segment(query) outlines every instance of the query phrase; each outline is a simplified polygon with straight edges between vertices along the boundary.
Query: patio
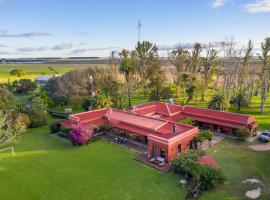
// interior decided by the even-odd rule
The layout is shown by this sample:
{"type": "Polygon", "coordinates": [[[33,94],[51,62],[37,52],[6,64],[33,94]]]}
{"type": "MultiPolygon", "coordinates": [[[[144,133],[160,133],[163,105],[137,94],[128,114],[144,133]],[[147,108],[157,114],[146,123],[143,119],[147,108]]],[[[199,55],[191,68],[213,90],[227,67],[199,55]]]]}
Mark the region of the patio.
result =
{"type": "Polygon", "coordinates": [[[168,163],[164,163],[164,165],[160,165],[158,164],[162,162],[155,162],[154,159],[151,163],[149,160],[151,159],[144,154],[141,154],[133,158],[135,160],[149,166],[158,170],[162,172],[167,173],[173,170],[173,166],[168,163]]]}

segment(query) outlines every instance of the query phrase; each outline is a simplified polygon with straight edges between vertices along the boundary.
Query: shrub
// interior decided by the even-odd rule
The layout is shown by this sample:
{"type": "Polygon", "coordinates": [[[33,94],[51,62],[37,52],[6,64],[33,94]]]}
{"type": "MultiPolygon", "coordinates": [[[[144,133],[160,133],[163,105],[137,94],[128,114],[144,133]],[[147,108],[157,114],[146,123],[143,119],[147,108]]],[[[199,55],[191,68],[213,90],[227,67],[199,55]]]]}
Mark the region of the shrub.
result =
{"type": "Polygon", "coordinates": [[[173,92],[172,88],[168,86],[169,87],[166,87],[162,88],[161,92],[160,93],[160,97],[163,99],[169,99],[173,97],[173,92]]]}
{"type": "Polygon", "coordinates": [[[216,169],[211,167],[207,165],[202,165],[198,163],[198,158],[204,154],[204,152],[200,151],[188,151],[190,152],[186,152],[183,156],[180,156],[176,159],[172,161],[172,165],[175,167],[177,172],[183,172],[187,174],[189,176],[193,178],[193,180],[196,180],[201,182],[200,188],[203,190],[208,190],[213,189],[216,184],[223,184],[226,179],[225,175],[224,174],[221,169],[216,169]]]}
{"type": "Polygon", "coordinates": [[[209,190],[213,189],[216,184],[222,184],[225,182],[226,178],[222,170],[213,168],[207,165],[200,165],[200,176],[201,186],[200,186],[202,190],[209,190]]]}
{"type": "Polygon", "coordinates": [[[59,122],[57,120],[55,123],[54,121],[51,125],[50,123],[49,129],[50,127],[50,131],[51,133],[55,133],[59,132],[60,128],[59,122]]]}
{"type": "Polygon", "coordinates": [[[91,140],[91,139],[93,135],[93,130],[90,128],[83,126],[78,126],[78,127],[72,130],[70,134],[70,139],[73,145],[76,145],[81,146],[85,144],[90,140],[91,140]]]}
{"type": "Polygon", "coordinates": [[[250,136],[250,131],[246,128],[242,128],[244,129],[238,129],[236,133],[236,135],[240,140],[244,140],[250,136]]]}
{"type": "Polygon", "coordinates": [[[47,124],[48,122],[48,116],[46,112],[41,110],[42,111],[35,111],[29,115],[31,123],[30,122],[30,127],[33,128],[42,126],[47,124]]]}
{"type": "Polygon", "coordinates": [[[27,74],[27,71],[24,69],[13,69],[15,70],[11,70],[10,73],[12,75],[18,75],[16,76],[20,77],[27,74]]]}

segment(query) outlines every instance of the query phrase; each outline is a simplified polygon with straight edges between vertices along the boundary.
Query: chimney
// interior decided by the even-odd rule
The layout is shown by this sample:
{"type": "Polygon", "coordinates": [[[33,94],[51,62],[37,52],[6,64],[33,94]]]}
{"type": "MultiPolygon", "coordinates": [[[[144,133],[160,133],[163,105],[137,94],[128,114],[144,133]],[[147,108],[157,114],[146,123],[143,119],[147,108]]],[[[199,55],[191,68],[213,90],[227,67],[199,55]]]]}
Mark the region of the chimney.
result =
{"type": "Polygon", "coordinates": [[[176,134],[176,124],[173,124],[173,134],[176,134]]]}

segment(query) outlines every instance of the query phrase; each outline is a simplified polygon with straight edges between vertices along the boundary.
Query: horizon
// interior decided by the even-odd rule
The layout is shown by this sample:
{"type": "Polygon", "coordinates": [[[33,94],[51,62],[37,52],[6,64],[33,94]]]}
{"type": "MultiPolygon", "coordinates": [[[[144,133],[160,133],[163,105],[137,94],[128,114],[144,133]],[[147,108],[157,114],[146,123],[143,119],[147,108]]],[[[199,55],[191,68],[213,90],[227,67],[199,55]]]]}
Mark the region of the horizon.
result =
{"type": "Polygon", "coordinates": [[[70,2],[49,0],[42,2],[31,0],[17,1],[19,0],[0,0],[0,58],[26,58],[49,57],[108,57],[110,51],[114,50],[119,51],[124,48],[131,50],[134,48],[138,40],[138,22],[140,19],[142,24],[141,35],[141,41],[146,40],[152,42],[162,49],[166,53],[166,49],[171,49],[180,44],[186,44],[187,46],[196,42],[205,43],[212,42],[217,43],[232,38],[241,46],[246,45],[249,39],[254,41],[255,50],[259,48],[261,43],[270,33],[270,27],[265,24],[270,15],[270,0],[223,0],[183,1],[171,0],[166,2],[153,0],[145,2],[141,0],[134,2],[127,2],[122,0],[114,1],[105,0],[99,1],[95,0],[86,2],[82,1],[70,2]]]}

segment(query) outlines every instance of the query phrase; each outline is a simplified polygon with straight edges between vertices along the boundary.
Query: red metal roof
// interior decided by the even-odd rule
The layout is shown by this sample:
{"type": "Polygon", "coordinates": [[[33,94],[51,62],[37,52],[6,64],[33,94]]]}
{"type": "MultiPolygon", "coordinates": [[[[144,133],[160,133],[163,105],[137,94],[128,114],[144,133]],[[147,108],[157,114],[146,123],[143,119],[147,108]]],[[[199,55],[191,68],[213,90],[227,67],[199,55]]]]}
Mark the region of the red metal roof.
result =
{"type": "Polygon", "coordinates": [[[234,128],[242,128],[247,126],[251,123],[255,122],[252,116],[239,114],[228,112],[221,111],[209,109],[193,107],[189,106],[184,106],[181,113],[184,117],[193,119],[198,121],[210,123],[220,125],[226,126],[234,128]]]}
{"type": "Polygon", "coordinates": [[[193,134],[198,132],[198,129],[195,127],[177,123],[171,122],[167,120],[161,119],[156,119],[151,117],[145,116],[130,112],[106,108],[108,109],[103,109],[95,110],[87,112],[79,113],[74,115],[70,115],[69,118],[72,122],[72,120],[81,124],[88,125],[110,124],[116,127],[147,136],[150,134],[164,139],[170,139],[184,133],[193,134]],[[173,134],[173,123],[176,127],[176,132],[173,134]]]}

